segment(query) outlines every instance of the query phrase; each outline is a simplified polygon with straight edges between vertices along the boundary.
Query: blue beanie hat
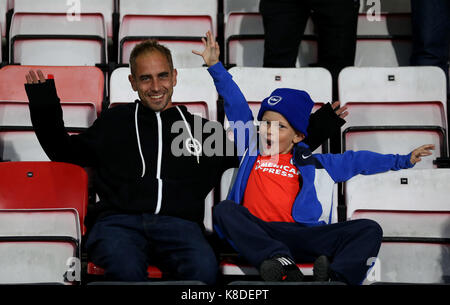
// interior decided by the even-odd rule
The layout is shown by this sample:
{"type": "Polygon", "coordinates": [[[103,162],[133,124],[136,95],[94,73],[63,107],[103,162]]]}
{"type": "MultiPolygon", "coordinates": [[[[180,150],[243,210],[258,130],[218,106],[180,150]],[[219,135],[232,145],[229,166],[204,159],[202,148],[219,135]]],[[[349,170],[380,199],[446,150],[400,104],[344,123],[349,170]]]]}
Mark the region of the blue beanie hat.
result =
{"type": "Polygon", "coordinates": [[[300,90],[284,88],[280,88],[273,91],[270,96],[263,100],[257,117],[260,122],[265,111],[273,111],[282,114],[293,127],[293,128],[307,136],[307,129],[309,122],[309,117],[314,104],[314,103],[307,92],[300,90]]]}

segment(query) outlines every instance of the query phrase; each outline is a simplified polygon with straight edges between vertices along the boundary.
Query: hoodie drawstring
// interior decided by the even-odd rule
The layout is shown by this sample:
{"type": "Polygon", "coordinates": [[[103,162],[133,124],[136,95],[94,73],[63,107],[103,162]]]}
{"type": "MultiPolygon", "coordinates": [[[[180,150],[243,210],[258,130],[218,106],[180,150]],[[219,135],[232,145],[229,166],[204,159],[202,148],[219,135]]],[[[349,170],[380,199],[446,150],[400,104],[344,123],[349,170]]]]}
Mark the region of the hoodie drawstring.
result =
{"type": "Polygon", "coordinates": [[[138,113],[139,103],[136,103],[135,116],[135,125],[137,141],[138,146],[141,159],[142,163],[142,171],[141,178],[144,177],[146,169],[145,159],[144,159],[141,146],[139,133],[138,126],[138,113]]]}
{"type": "MultiPolygon", "coordinates": [[[[176,106],[176,107],[180,114],[184,122],[189,134],[191,141],[192,139],[192,144],[194,145],[196,144],[196,140],[193,136],[189,125],[184,115],[178,106],[176,106]]],[[[195,154],[197,159],[197,163],[199,164],[199,153],[196,152],[195,154]]]]}

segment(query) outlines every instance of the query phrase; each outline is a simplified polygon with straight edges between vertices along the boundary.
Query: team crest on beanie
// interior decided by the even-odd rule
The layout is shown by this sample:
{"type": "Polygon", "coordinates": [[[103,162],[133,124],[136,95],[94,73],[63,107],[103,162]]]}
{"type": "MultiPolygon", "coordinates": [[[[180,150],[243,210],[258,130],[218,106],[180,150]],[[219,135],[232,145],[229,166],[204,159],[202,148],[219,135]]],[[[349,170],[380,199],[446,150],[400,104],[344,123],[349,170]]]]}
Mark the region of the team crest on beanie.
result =
{"type": "Polygon", "coordinates": [[[267,101],[270,106],[273,106],[279,103],[282,99],[282,97],[280,96],[272,96],[267,100],[269,101],[267,101]]]}

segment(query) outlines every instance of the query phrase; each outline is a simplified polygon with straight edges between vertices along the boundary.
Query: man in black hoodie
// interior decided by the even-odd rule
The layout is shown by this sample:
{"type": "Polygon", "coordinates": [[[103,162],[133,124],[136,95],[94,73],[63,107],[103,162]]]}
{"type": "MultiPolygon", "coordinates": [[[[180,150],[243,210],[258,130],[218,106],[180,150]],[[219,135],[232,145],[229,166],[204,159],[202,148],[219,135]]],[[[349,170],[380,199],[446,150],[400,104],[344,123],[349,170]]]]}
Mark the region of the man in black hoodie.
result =
{"type": "MultiPolygon", "coordinates": [[[[89,206],[85,223],[89,231],[86,247],[90,261],[105,269],[105,275],[109,280],[124,281],[145,281],[148,277],[146,271],[149,264],[154,263],[177,279],[186,280],[197,280],[210,284],[216,283],[218,265],[214,252],[204,236],[203,223],[205,197],[219,181],[225,169],[238,166],[236,156],[202,153],[206,141],[218,129],[222,134],[223,142],[214,144],[227,148],[227,138],[221,125],[193,115],[183,106],[173,106],[171,97],[177,81],[177,71],[173,67],[170,50],[154,41],[146,41],[136,46],[130,56],[131,74],[129,78],[133,90],[138,92],[139,100],[129,104],[117,106],[103,112],[90,128],[78,135],[70,135],[65,131],[60,102],[56,92],[54,79],[46,79],[41,71],[30,71],[26,76],[27,82],[25,86],[28,97],[31,117],[34,129],[42,147],[52,161],[67,162],[94,169],[94,187],[101,201],[89,206]],[[180,153],[175,153],[172,144],[178,140],[180,153]],[[200,135],[193,132],[197,123],[202,126],[200,135]],[[173,125],[184,127],[173,133],[173,125]]],[[[337,103],[321,108],[312,120],[309,145],[314,148],[321,144],[329,135],[343,124],[344,109],[334,112],[337,103]]]]}

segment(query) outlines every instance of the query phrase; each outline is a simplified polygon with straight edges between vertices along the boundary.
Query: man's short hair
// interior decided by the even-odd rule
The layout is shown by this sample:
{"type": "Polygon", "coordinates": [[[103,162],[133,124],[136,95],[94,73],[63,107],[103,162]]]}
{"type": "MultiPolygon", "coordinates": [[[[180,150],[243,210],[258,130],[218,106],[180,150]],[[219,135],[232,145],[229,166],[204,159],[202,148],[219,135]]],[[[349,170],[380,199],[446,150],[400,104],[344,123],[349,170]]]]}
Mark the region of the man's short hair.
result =
{"type": "Polygon", "coordinates": [[[131,74],[134,75],[136,67],[136,61],[137,57],[143,54],[154,52],[156,51],[160,53],[165,56],[169,64],[170,69],[173,70],[173,62],[171,52],[168,48],[163,45],[159,44],[159,42],[153,39],[149,39],[151,40],[146,40],[136,45],[133,49],[130,55],[129,61],[130,65],[131,74]]]}

